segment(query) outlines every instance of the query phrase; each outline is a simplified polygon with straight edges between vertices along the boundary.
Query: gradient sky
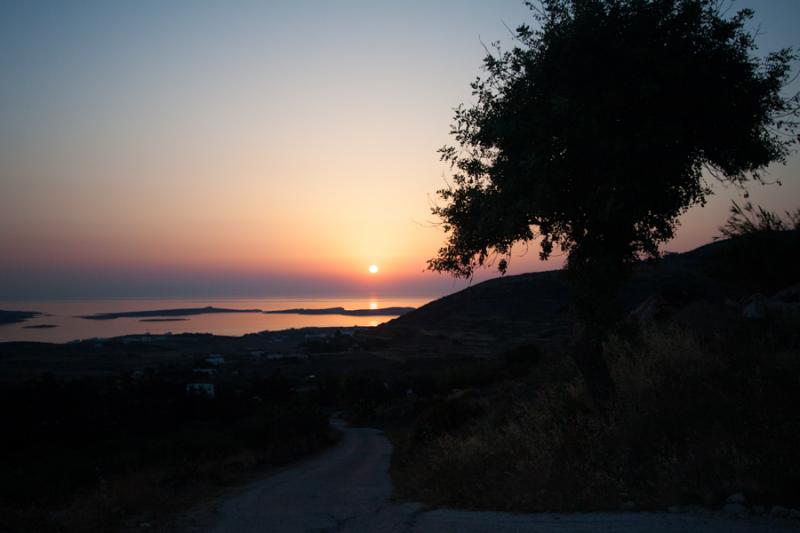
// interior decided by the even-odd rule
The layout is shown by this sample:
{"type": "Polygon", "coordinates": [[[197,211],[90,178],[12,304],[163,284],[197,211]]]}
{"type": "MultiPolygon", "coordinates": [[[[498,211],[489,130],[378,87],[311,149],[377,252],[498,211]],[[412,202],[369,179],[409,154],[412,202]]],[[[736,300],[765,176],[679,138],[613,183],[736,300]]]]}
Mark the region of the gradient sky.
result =
{"type": "MultiPolygon", "coordinates": [[[[431,224],[430,203],[448,175],[435,150],[447,142],[453,106],[471,100],[469,83],[478,73],[484,51],[481,41],[509,41],[507,28],[531,19],[521,1],[365,1],[206,2],[194,1],[2,2],[0,6],[0,298],[128,296],[217,296],[381,293],[436,296],[466,285],[422,270],[444,240],[440,229],[431,224]],[[373,262],[381,267],[378,275],[370,276],[366,269],[373,262]]],[[[754,7],[762,51],[800,44],[800,0],[739,0],[733,8],[754,7]]],[[[720,188],[706,209],[690,211],[669,250],[683,251],[709,241],[725,218],[733,191],[720,188]]],[[[752,189],[753,201],[777,210],[800,207],[800,158],[795,154],[787,166],[770,169],[785,185],[752,189]]],[[[532,251],[511,261],[511,273],[558,267],[560,258],[543,265],[532,251]]]]}

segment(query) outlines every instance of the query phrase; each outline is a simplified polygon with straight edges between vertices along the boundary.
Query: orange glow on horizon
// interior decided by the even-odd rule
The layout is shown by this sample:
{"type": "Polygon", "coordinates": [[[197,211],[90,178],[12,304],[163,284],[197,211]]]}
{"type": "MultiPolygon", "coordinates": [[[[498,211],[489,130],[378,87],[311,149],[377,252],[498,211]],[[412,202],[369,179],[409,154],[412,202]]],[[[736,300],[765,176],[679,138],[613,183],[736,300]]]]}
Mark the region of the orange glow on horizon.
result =
{"type": "MultiPolygon", "coordinates": [[[[184,3],[164,11],[159,6],[108,2],[76,7],[50,6],[66,16],[52,16],[51,9],[6,9],[0,23],[10,51],[0,63],[0,140],[0,295],[45,294],[51,286],[75,296],[112,293],[138,294],[196,279],[197,294],[225,280],[249,279],[256,295],[262,286],[320,287],[371,296],[370,303],[391,294],[450,293],[499,273],[490,266],[468,281],[426,271],[426,263],[445,242],[445,234],[430,210],[451,173],[436,149],[451,143],[452,107],[472,99],[470,85],[485,54],[475,35],[504,36],[508,30],[502,21],[526,21],[531,14],[522,2],[472,2],[454,25],[448,2],[420,2],[411,7],[394,3],[335,3],[249,2],[233,10],[223,3],[184,3]]],[[[719,188],[707,207],[689,210],[669,251],[684,251],[711,241],[739,190],[719,188]]],[[[782,187],[753,188],[751,202],[776,211],[793,210],[800,195],[800,156],[793,154],[785,166],[775,166],[772,177],[786,182],[782,187]]],[[[508,274],[560,268],[566,255],[556,252],[548,263],[538,260],[538,242],[513,248],[508,274]]],[[[783,37],[794,38],[793,19],[763,1],[763,11],[786,23],[783,37]]],[[[779,39],[765,48],[783,47],[779,39]]]]}

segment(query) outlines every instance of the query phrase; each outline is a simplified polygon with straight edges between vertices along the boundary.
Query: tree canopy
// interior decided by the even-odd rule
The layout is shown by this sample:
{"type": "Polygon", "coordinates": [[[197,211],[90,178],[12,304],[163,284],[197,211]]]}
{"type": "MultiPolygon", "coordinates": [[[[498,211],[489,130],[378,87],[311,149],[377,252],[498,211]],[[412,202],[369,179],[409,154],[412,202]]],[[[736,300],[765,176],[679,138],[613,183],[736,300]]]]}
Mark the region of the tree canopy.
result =
{"type": "MultiPolygon", "coordinates": [[[[567,252],[567,269],[593,282],[621,280],[632,263],[645,256],[658,256],[658,245],[672,238],[680,215],[695,204],[703,204],[711,192],[706,176],[741,185],[753,180],[763,182],[766,165],[784,161],[798,138],[798,96],[783,95],[798,54],[789,48],[759,56],[754,35],[744,26],[754,13],[746,9],[727,17],[719,0],[544,0],[530,5],[536,29],[523,24],[513,32],[517,46],[504,52],[496,42],[484,61],[485,75],[472,82],[475,104],[456,108],[452,133],[458,145],[443,147],[441,156],[454,170],[450,186],[437,192],[443,203],[433,209],[447,233],[447,243],[428,264],[430,269],[467,277],[497,254],[507,257],[515,243],[541,239],[541,258],[547,258],[557,246],[567,252]]],[[[505,273],[505,258],[497,266],[505,273]]]]}

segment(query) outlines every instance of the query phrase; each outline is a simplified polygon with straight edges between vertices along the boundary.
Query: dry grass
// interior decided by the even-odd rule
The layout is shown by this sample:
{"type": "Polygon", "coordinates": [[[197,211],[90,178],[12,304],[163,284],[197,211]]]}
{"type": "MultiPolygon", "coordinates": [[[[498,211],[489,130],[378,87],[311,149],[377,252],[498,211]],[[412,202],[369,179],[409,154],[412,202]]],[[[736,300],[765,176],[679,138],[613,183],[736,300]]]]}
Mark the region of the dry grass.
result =
{"type": "MultiPolygon", "coordinates": [[[[702,343],[686,332],[675,328],[650,328],[631,336],[609,338],[606,348],[618,395],[615,405],[606,413],[597,412],[575,372],[539,368],[539,378],[501,387],[483,402],[488,406],[463,427],[426,438],[397,438],[398,449],[392,473],[402,496],[450,506],[522,511],[562,511],[618,508],[621,503],[633,499],[642,509],[689,503],[716,504],[734,492],[744,491],[753,502],[800,504],[800,466],[794,458],[800,438],[800,356],[797,347],[764,333],[702,343]],[[562,378],[541,379],[541,373],[562,378]]],[[[564,359],[556,365],[570,366],[564,359]]]]}

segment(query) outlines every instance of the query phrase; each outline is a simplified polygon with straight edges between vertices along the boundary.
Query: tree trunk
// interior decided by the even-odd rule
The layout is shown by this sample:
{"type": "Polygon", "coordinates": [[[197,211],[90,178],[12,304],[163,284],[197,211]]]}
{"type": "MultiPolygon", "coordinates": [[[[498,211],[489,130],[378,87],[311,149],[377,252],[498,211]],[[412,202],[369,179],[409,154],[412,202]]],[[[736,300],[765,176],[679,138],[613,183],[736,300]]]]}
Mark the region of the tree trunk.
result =
{"type": "Polygon", "coordinates": [[[622,283],[631,276],[631,266],[625,260],[631,256],[629,235],[617,227],[612,226],[599,233],[605,237],[599,239],[587,236],[579,249],[572,250],[567,267],[567,273],[574,290],[574,307],[577,321],[571,355],[586,384],[589,393],[601,409],[605,409],[615,398],[615,388],[603,349],[603,342],[616,323],[620,315],[617,297],[622,283]]]}
{"type": "Polygon", "coordinates": [[[613,261],[608,261],[602,269],[603,264],[580,270],[573,278],[573,286],[575,290],[575,309],[577,322],[574,332],[574,340],[571,349],[571,355],[583,378],[590,394],[600,408],[605,408],[615,397],[615,387],[604,354],[603,343],[619,317],[619,311],[617,303],[617,292],[625,273],[624,268],[613,261]]]}
{"type": "Polygon", "coordinates": [[[615,387],[605,358],[602,344],[605,334],[605,328],[583,322],[579,324],[575,329],[576,338],[570,352],[571,356],[583,378],[589,394],[601,409],[605,409],[615,399],[615,387]]]}

